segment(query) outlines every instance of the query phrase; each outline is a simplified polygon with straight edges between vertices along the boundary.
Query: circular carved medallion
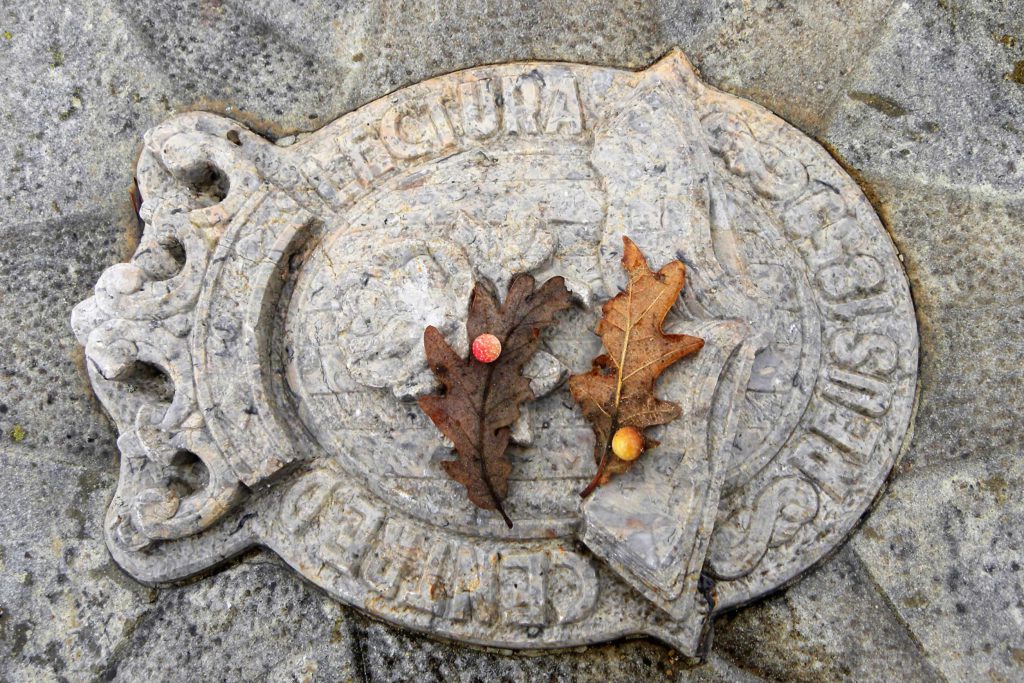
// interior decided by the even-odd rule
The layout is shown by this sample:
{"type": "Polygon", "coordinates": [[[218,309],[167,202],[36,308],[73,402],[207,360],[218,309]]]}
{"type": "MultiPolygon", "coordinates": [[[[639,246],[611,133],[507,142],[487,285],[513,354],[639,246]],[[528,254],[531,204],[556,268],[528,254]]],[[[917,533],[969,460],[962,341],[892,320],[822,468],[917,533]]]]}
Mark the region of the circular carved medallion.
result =
{"type": "Polygon", "coordinates": [[[143,580],[169,580],[198,571],[255,543],[271,548],[306,577],[349,604],[405,626],[474,643],[504,647],[563,647],[647,632],[693,654],[715,611],[747,602],[790,581],[841,543],[883,485],[909,426],[917,367],[917,332],[908,287],[893,245],[855,182],[814,141],[758,106],[704,85],[680,53],[641,72],[554,63],[508,64],[457,72],[396,91],[287,146],[273,145],[229,120],[205,114],[182,115],[149,132],[139,167],[146,232],[134,259],[103,274],[94,296],[76,308],[73,325],[86,350],[93,384],[121,430],[122,478],[107,519],[108,543],[119,564],[143,580]],[[576,304],[549,330],[524,372],[536,397],[512,428],[511,475],[505,507],[515,526],[471,504],[442,467],[452,449],[414,400],[437,389],[422,346],[424,328],[433,325],[465,357],[467,303],[475,281],[488,281],[503,298],[514,274],[564,278],[576,304]],[[584,502],[577,494],[594,475],[594,435],[563,384],[568,374],[585,372],[602,343],[592,332],[605,302],[626,285],[619,265],[624,234],[637,243],[655,268],[675,259],[686,265],[686,289],[666,321],[666,331],[700,335],[706,347],[664,373],[657,393],[682,406],[683,417],[655,430],[660,445],[584,502]]]}

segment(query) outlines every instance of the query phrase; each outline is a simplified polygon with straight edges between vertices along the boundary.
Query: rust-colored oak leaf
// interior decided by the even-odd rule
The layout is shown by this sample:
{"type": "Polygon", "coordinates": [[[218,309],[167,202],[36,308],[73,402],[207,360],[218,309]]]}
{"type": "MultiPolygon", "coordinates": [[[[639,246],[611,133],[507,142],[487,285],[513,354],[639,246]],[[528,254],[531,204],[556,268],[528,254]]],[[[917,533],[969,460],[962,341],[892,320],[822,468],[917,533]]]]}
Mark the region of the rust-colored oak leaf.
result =
{"type": "MultiPolygon", "coordinates": [[[[627,237],[623,237],[624,247],[622,263],[629,279],[626,289],[604,304],[595,333],[601,337],[605,352],[593,360],[591,372],[571,377],[569,381],[570,392],[592,426],[596,438],[594,455],[598,466],[596,475],[580,495],[584,498],[615,475],[627,471],[633,463],[617,457],[611,447],[613,436],[620,427],[634,427],[642,433],[645,428],[670,422],[680,414],[680,407],[674,403],[658,399],[654,393],[655,383],[662,372],[676,361],[701,349],[704,340],[688,335],[669,335],[662,332],[663,321],[683,288],[685,268],[681,262],[673,260],[656,273],[652,271],[640,249],[627,237]]],[[[644,435],[646,449],[657,443],[644,435]]]]}
{"type": "Polygon", "coordinates": [[[554,323],[554,314],[570,306],[569,293],[561,277],[552,277],[535,290],[535,278],[524,274],[512,278],[504,305],[500,305],[496,294],[486,285],[477,282],[471,295],[466,326],[470,345],[480,334],[490,333],[501,342],[501,354],[494,362],[484,364],[471,356],[465,360],[453,350],[434,326],[427,327],[424,334],[425,353],[430,367],[443,386],[442,393],[420,397],[419,406],[454,446],[458,459],[441,462],[448,476],[465,486],[471,502],[481,508],[498,511],[511,529],[512,523],[501,504],[507,494],[511,465],[506,455],[511,428],[520,415],[520,405],[535,398],[528,379],[522,375],[523,368],[539,347],[541,329],[554,323]]]}

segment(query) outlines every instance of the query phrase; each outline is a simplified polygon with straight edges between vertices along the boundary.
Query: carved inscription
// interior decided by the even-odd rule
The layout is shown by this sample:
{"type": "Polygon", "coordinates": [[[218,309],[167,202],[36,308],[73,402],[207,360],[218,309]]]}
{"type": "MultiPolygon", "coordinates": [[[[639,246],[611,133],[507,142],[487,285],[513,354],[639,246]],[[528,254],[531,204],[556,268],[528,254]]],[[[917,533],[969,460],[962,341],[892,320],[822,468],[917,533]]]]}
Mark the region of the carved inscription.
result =
{"type": "Polygon", "coordinates": [[[451,537],[439,538],[435,531],[397,516],[386,517],[381,504],[339,485],[330,473],[320,472],[298,481],[289,492],[281,527],[320,543],[322,558],[336,571],[361,581],[375,594],[387,599],[392,607],[411,609],[458,622],[471,621],[481,624],[499,623],[533,629],[579,622],[591,612],[598,600],[598,581],[591,561],[572,550],[561,548],[539,548],[505,553],[469,539],[464,541],[451,537]]]}
{"type": "Polygon", "coordinates": [[[352,576],[356,576],[371,540],[375,538],[384,520],[385,512],[363,497],[355,495],[332,507],[330,516],[326,521],[326,533],[329,537],[324,540],[323,551],[326,560],[339,570],[352,576]]]}
{"type": "Polygon", "coordinates": [[[495,79],[485,78],[459,83],[450,101],[445,93],[435,93],[421,98],[402,101],[386,110],[379,120],[361,125],[354,130],[345,129],[335,137],[336,146],[328,158],[308,157],[300,167],[307,181],[327,203],[338,210],[354,202],[363,190],[409,162],[423,162],[424,158],[465,149],[500,132],[507,136],[576,136],[584,133],[585,117],[575,77],[566,72],[535,70],[523,74],[495,79]]]}
{"type": "Polygon", "coordinates": [[[783,214],[787,235],[804,259],[818,288],[828,305],[828,314],[847,322],[859,316],[889,312],[893,305],[884,268],[873,256],[859,252],[865,247],[863,234],[855,212],[837,190],[829,185],[819,181],[814,184],[815,188],[793,200],[783,214]]]}
{"type": "Polygon", "coordinates": [[[810,409],[808,430],[799,440],[788,458],[789,462],[834,499],[844,501],[859,480],[858,472],[871,460],[880,431],[877,419],[885,414],[891,404],[893,388],[888,380],[896,367],[898,352],[892,339],[876,334],[859,335],[849,331],[839,333],[832,341],[828,361],[823,370],[823,381],[810,409]]]}

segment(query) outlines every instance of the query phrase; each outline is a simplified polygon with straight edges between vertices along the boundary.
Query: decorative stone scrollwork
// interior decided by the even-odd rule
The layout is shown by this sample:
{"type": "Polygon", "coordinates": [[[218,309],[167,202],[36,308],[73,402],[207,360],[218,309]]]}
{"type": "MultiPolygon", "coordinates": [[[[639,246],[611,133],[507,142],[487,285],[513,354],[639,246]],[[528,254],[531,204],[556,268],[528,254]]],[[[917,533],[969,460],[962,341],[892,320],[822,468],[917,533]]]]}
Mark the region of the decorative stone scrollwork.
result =
{"type": "Polygon", "coordinates": [[[757,139],[751,129],[740,115],[727,112],[716,112],[705,117],[701,122],[709,137],[709,147],[715,154],[723,159],[728,169],[737,175],[748,179],[756,192],[768,199],[777,200],[789,198],[800,192],[808,182],[807,170],[801,162],[774,145],[757,139]]]}
{"type": "Polygon", "coordinates": [[[779,547],[793,538],[800,527],[811,522],[817,514],[819,505],[817,491],[811,483],[799,477],[785,477],[774,480],[756,496],[752,505],[745,507],[723,522],[719,522],[709,550],[708,561],[709,573],[719,580],[734,580],[745,576],[754,570],[769,548],[779,547]]]}
{"type": "Polygon", "coordinates": [[[123,501],[129,514],[118,522],[117,536],[137,549],[158,540],[183,538],[211,526],[242,497],[243,488],[208,432],[197,402],[190,343],[194,311],[214,247],[233,216],[260,182],[256,166],[224,136],[230,131],[257,139],[250,133],[218,117],[197,114],[179,117],[148,132],[138,166],[138,179],[144,202],[139,212],[146,225],[132,261],[109,268],[98,281],[94,296],[75,308],[71,325],[84,348],[94,387],[126,439],[132,442],[129,471],[137,482],[122,482],[118,496],[132,490],[131,499],[123,501]],[[183,493],[179,482],[194,479],[195,490],[183,493]]]}

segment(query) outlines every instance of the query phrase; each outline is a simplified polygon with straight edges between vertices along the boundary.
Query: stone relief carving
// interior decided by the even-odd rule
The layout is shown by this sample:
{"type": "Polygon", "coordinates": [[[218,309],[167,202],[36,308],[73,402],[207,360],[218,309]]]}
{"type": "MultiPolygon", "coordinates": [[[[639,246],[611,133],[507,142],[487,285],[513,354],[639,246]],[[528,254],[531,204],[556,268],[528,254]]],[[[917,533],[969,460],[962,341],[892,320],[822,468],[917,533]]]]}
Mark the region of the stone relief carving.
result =
{"type": "Polygon", "coordinates": [[[443,76],[390,94],[287,146],[273,144],[229,119],[205,113],[180,114],[148,132],[137,168],[145,229],[133,259],[108,269],[72,318],[94,389],[120,430],[121,478],[106,520],[108,546],[119,565],[141,581],[160,583],[199,572],[253,545],[264,545],[339,600],[410,628],[483,645],[522,648],[575,646],[632,634],[651,634],[693,655],[716,612],[751,600],[792,580],[839,544],[880,490],[909,424],[917,369],[917,333],[906,280],[888,237],[860,190],[825,151],[770,112],[704,84],[681,53],[675,52],[643,72],[539,62],[482,67],[443,76]],[[538,399],[516,424],[507,508],[515,528],[470,505],[439,467],[450,448],[412,401],[435,388],[423,354],[422,329],[434,324],[464,353],[466,302],[475,279],[490,279],[503,294],[512,273],[564,276],[576,302],[526,369],[538,399]],[[591,334],[601,303],[621,287],[621,235],[635,240],[654,265],[678,258],[687,266],[687,285],[665,328],[705,338],[705,349],[666,371],[660,385],[684,415],[656,432],[662,445],[584,502],[576,493],[593,474],[592,435],[561,384],[569,372],[586,369],[600,342],[591,334]]]}

